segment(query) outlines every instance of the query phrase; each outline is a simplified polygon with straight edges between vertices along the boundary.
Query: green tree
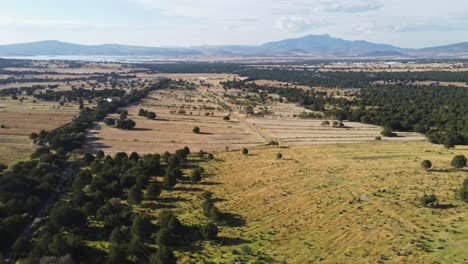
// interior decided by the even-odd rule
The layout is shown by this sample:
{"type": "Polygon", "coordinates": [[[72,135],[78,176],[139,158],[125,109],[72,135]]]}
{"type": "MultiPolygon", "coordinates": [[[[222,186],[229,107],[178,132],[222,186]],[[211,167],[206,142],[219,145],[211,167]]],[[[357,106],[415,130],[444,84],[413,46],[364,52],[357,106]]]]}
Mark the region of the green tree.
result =
{"type": "Polygon", "coordinates": [[[426,207],[433,207],[437,205],[438,203],[438,199],[436,195],[434,194],[429,195],[425,194],[420,198],[420,200],[422,205],[426,207]]]}
{"type": "Polygon", "coordinates": [[[158,264],[176,264],[177,260],[173,252],[167,247],[163,245],[160,245],[158,249],[155,258],[158,264]]]}
{"type": "Polygon", "coordinates": [[[219,210],[216,206],[213,206],[210,210],[210,217],[211,221],[215,222],[216,223],[220,221],[221,219],[221,214],[219,210]]]}
{"type": "Polygon", "coordinates": [[[52,223],[58,228],[80,228],[86,226],[87,222],[86,216],[84,214],[81,210],[66,206],[55,206],[52,210],[50,214],[50,219],[52,223]]]}
{"type": "Polygon", "coordinates": [[[132,205],[138,205],[142,202],[143,196],[143,194],[141,190],[138,186],[131,187],[128,193],[128,202],[132,205]]]}
{"type": "Polygon", "coordinates": [[[193,133],[198,134],[201,132],[200,128],[198,127],[194,127],[192,131],[193,133]]]}
{"type": "Polygon", "coordinates": [[[127,263],[127,247],[124,245],[112,244],[109,249],[108,263],[111,264],[122,264],[127,263]]]}
{"type": "Polygon", "coordinates": [[[242,154],[244,155],[248,155],[249,152],[247,148],[243,148],[242,150],[242,154]]]}
{"type": "Polygon", "coordinates": [[[428,160],[423,160],[425,161],[422,161],[421,165],[424,169],[429,170],[432,168],[432,162],[428,160]]]}
{"type": "Polygon", "coordinates": [[[120,245],[124,244],[128,241],[126,241],[126,237],[123,231],[118,227],[117,228],[113,228],[115,229],[111,232],[109,239],[109,244],[120,245]]]}
{"type": "Polygon", "coordinates": [[[465,156],[463,155],[458,155],[454,157],[451,163],[452,166],[457,169],[461,169],[467,165],[467,160],[465,156]]]}
{"type": "Polygon", "coordinates": [[[197,183],[201,181],[202,179],[202,174],[200,169],[198,168],[196,168],[192,170],[190,178],[193,183],[197,183]]]}
{"type": "Polygon", "coordinates": [[[153,226],[149,217],[145,215],[137,215],[133,217],[131,230],[133,237],[137,237],[143,241],[145,241],[149,239],[151,234],[153,230],[153,226]]]}
{"type": "Polygon", "coordinates": [[[468,178],[464,180],[462,188],[459,191],[459,195],[461,199],[462,200],[468,203],[468,178]]]}
{"type": "Polygon", "coordinates": [[[27,256],[31,249],[31,241],[25,237],[23,236],[21,236],[15,241],[12,247],[12,249],[16,258],[21,258],[27,256]]]}
{"type": "Polygon", "coordinates": [[[152,182],[154,183],[149,184],[146,194],[148,198],[152,200],[156,200],[160,196],[161,192],[161,188],[159,184],[156,182],[152,182]]]}

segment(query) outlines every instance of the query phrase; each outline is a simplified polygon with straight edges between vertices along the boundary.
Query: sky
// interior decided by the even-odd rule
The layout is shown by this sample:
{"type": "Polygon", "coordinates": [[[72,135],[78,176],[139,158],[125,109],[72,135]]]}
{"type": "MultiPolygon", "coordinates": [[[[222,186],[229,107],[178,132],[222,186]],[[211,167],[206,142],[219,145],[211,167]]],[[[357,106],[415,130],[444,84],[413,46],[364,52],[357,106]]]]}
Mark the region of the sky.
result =
{"type": "Polygon", "coordinates": [[[313,34],[325,34],[350,40],[364,40],[395,45],[405,48],[420,48],[468,41],[468,0],[271,0],[237,0],[233,1],[219,0],[1,0],[0,9],[0,44],[6,44],[47,40],[56,40],[84,44],[94,44],[113,43],[152,46],[186,46],[209,45],[255,45],[267,42],[313,34]]]}

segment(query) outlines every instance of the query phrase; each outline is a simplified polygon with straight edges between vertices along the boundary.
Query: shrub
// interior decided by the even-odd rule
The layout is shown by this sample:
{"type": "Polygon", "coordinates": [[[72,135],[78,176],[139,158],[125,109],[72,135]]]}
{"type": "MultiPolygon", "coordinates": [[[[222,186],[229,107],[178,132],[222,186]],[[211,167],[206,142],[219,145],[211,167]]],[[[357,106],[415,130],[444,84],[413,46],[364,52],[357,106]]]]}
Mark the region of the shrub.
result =
{"type": "Polygon", "coordinates": [[[384,128],[381,133],[382,136],[389,137],[396,137],[397,135],[396,133],[392,132],[391,128],[387,127],[384,127],[384,128]]]}
{"type": "Polygon", "coordinates": [[[428,170],[432,168],[432,164],[431,161],[427,160],[423,160],[425,161],[422,161],[421,165],[424,169],[428,170]]]}
{"type": "Polygon", "coordinates": [[[458,155],[454,157],[451,163],[452,166],[457,169],[460,169],[466,166],[467,164],[467,160],[465,156],[463,155],[458,155]]]}
{"type": "Polygon", "coordinates": [[[284,156],[280,153],[276,154],[276,156],[277,159],[282,159],[283,157],[284,156]]]}
{"type": "Polygon", "coordinates": [[[142,193],[141,189],[136,186],[135,186],[131,188],[128,193],[128,200],[129,204],[133,205],[137,205],[141,203],[143,197],[143,193],[142,193]]]}
{"type": "Polygon", "coordinates": [[[157,116],[156,113],[152,112],[148,112],[146,116],[148,119],[154,119],[152,120],[156,119],[157,116]]]}
{"type": "Polygon", "coordinates": [[[111,118],[105,118],[104,121],[105,124],[109,126],[115,126],[116,122],[115,119],[111,118]]]}
{"type": "Polygon", "coordinates": [[[200,169],[198,168],[196,168],[192,170],[190,178],[192,182],[196,183],[200,182],[202,178],[201,177],[202,173],[200,169]]]}
{"type": "Polygon", "coordinates": [[[200,133],[200,128],[198,127],[194,127],[192,130],[193,133],[198,134],[200,133]]]}
{"type": "Polygon", "coordinates": [[[468,178],[464,180],[462,188],[459,191],[459,195],[461,200],[468,203],[468,178]]]}
{"type": "Polygon", "coordinates": [[[374,140],[379,141],[383,139],[379,136],[378,136],[374,138],[376,139],[374,140]]]}
{"type": "Polygon", "coordinates": [[[247,148],[243,148],[242,150],[242,154],[244,155],[248,155],[249,152],[247,148]]]}
{"type": "Polygon", "coordinates": [[[228,116],[224,116],[223,119],[225,121],[230,121],[230,117],[228,116]]]}
{"type": "Polygon", "coordinates": [[[129,119],[123,119],[125,120],[120,120],[116,121],[116,126],[114,127],[121,129],[129,130],[133,129],[136,125],[136,124],[133,120],[129,119]]]}
{"type": "Polygon", "coordinates": [[[155,182],[154,182],[150,184],[147,189],[147,193],[146,193],[149,199],[154,200],[158,198],[160,196],[161,192],[161,188],[159,184],[155,182]]]}
{"type": "Polygon", "coordinates": [[[209,160],[213,160],[214,159],[214,155],[211,153],[210,152],[207,156],[208,161],[209,160]]]}
{"type": "Polygon", "coordinates": [[[420,199],[422,205],[426,207],[433,207],[437,205],[438,201],[437,195],[433,194],[430,195],[424,194],[420,199]]]}

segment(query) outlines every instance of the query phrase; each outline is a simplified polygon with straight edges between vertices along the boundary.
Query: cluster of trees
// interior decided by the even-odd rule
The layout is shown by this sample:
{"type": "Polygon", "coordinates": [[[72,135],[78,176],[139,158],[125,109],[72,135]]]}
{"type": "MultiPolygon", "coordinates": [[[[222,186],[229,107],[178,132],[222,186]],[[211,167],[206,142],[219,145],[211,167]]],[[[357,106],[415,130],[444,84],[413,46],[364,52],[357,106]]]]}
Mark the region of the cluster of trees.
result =
{"type": "MultiPolygon", "coordinates": [[[[424,194],[420,199],[421,204],[426,207],[434,207],[438,206],[438,197],[434,194],[429,194],[431,195],[424,194]]],[[[458,170],[462,169],[467,166],[468,160],[464,155],[455,155],[451,162],[452,167],[458,170]]],[[[463,201],[468,202],[468,179],[465,179],[462,186],[457,193],[458,198],[463,201]]],[[[421,166],[426,170],[431,170],[433,166],[432,162],[429,160],[422,160],[421,166]]]]}
{"type": "Polygon", "coordinates": [[[296,89],[292,89],[285,87],[274,87],[263,85],[258,85],[254,83],[247,80],[233,80],[231,81],[227,81],[222,83],[224,89],[242,89],[250,93],[263,94],[265,93],[270,94],[277,94],[282,98],[286,98],[288,102],[296,103],[302,105],[306,108],[315,111],[326,111],[326,104],[338,104],[338,101],[342,101],[345,99],[335,98],[330,96],[325,92],[310,90],[296,89]]]}
{"type": "MultiPolygon", "coordinates": [[[[43,207],[48,205],[53,197],[62,192],[61,188],[65,186],[70,174],[76,164],[69,159],[71,151],[80,148],[84,142],[86,130],[92,126],[94,122],[102,120],[107,114],[117,111],[118,108],[141,99],[154,89],[165,88],[169,83],[168,79],[161,81],[145,89],[126,95],[122,99],[111,102],[101,101],[95,109],[86,108],[82,109],[79,115],[70,123],[57,129],[50,131],[43,130],[38,133],[32,133],[31,137],[40,147],[31,156],[31,160],[20,162],[7,169],[2,167],[0,174],[0,253],[7,253],[13,244],[18,254],[18,258],[27,251],[28,239],[18,237],[38,214],[43,211],[43,207]]],[[[68,226],[62,226],[63,221],[58,219],[62,216],[72,215],[74,220],[83,219],[76,210],[69,211],[69,205],[59,207],[51,211],[51,226],[57,229],[66,228],[74,229],[84,223],[68,226]]],[[[69,252],[73,253],[75,249],[79,251],[81,246],[76,237],[61,236],[53,237],[45,243],[64,247],[70,245],[69,252]]],[[[77,177],[85,182],[90,179],[89,175],[80,173],[77,177]]],[[[86,209],[92,211],[97,203],[87,203],[86,209]]],[[[90,163],[93,159],[92,155],[85,155],[85,160],[90,163]]],[[[146,158],[143,162],[150,163],[156,161],[146,158]]],[[[47,248],[53,253],[55,249],[47,248]]]]}
{"type": "Polygon", "coordinates": [[[33,95],[35,98],[48,101],[67,101],[69,102],[83,100],[90,100],[98,98],[105,98],[122,97],[126,94],[126,90],[114,89],[105,89],[99,90],[79,88],[73,88],[70,90],[58,91],[48,90],[44,93],[41,92],[33,95]]]}
{"type": "Polygon", "coordinates": [[[144,117],[149,118],[147,119],[152,119],[152,120],[156,119],[157,116],[155,112],[150,111],[143,109],[139,109],[138,115],[144,117]]]}
{"type": "MultiPolygon", "coordinates": [[[[159,224],[154,224],[151,217],[136,210],[144,200],[157,203],[162,190],[171,191],[178,181],[186,181],[181,170],[186,167],[194,167],[188,161],[190,150],[186,147],[172,154],[168,153],[141,156],[136,153],[127,154],[123,152],[112,157],[100,151],[94,156],[86,153],[80,161],[81,171],[75,174],[72,184],[69,188],[70,196],[66,201],[59,201],[50,209],[49,217],[39,230],[34,241],[26,243],[14,247],[15,256],[25,259],[26,263],[38,263],[46,257],[60,257],[68,255],[75,261],[86,263],[127,263],[127,259],[136,259],[136,263],[177,263],[173,253],[174,249],[202,239],[210,240],[215,239],[218,231],[216,224],[212,223],[198,226],[186,226],[181,223],[175,214],[167,210],[162,210],[157,219],[159,224]],[[84,240],[93,241],[109,240],[110,248],[109,253],[99,252],[85,244],[84,240]],[[155,252],[147,244],[157,244],[158,248],[155,252]],[[55,247],[57,241],[62,242],[62,247],[55,247]],[[103,228],[93,227],[96,223],[103,228]]],[[[192,176],[201,172],[202,168],[194,168],[192,176]]]]}
{"type": "Polygon", "coordinates": [[[17,163],[7,170],[0,173],[0,253],[6,254],[12,245],[45,203],[47,199],[59,191],[54,187],[59,185],[63,178],[68,166],[65,153],[61,151],[52,152],[49,148],[40,148],[32,154],[32,160],[17,163]]]}
{"type": "Polygon", "coordinates": [[[270,69],[263,69],[247,68],[239,72],[242,75],[254,79],[262,79],[275,80],[294,84],[307,85],[313,87],[317,86],[333,88],[358,88],[363,87],[378,81],[389,82],[397,82],[409,84],[417,81],[454,82],[468,82],[468,72],[429,71],[421,72],[332,72],[321,72],[314,69],[310,70],[305,69],[301,70],[272,68],[270,69]]]}
{"type": "MultiPolygon", "coordinates": [[[[148,95],[151,91],[164,88],[169,85],[170,81],[166,79],[164,79],[146,88],[139,90],[135,90],[119,99],[111,100],[113,101],[103,100],[99,101],[96,108],[93,109],[86,107],[81,110],[79,115],[71,122],[55,130],[47,131],[42,130],[37,136],[36,143],[49,146],[55,149],[62,149],[65,151],[70,151],[81,147],[84,142],[86,130],[92,127],[95,121],[96,122],[104,120],[107,115],[113,113],[117,113],[119,108],[123,107],[140,100],[148,95]]],[[[130,129],[134,127],[134,122],[126,119],[126,115],[122,116],[122,113],[120,120],[116,122],[116,126],[120,123],[120,127],[124,129],[130,129]]]]}
{"type": "MultiPolygon", "coordinates": [[[[443,144],[448,147],[468,144],[468,103],[468,89],[454,86],[447,87],[404,85],[368,85],[360,89],[353,94],[353,98],[336,98],[323,92],[307,91],[300,89],[295,89],[261,86],[245,81],[234,80],[223,83],[225,89],[242,89],[255,93],[267,92],[279,95],[291,102],[297,103],[309,109],[323,112],[326,116],[340,120],[346,120],[379,125],[385,127],[385,136],[395,136],[392,131],[411,131],[424,133],[432,143],[443,144]]],[[[346,73],[352,75],[361,76],[357,73],[346,73]]],[[[285,76],[285,81],[292,81],[285,76]]]]}

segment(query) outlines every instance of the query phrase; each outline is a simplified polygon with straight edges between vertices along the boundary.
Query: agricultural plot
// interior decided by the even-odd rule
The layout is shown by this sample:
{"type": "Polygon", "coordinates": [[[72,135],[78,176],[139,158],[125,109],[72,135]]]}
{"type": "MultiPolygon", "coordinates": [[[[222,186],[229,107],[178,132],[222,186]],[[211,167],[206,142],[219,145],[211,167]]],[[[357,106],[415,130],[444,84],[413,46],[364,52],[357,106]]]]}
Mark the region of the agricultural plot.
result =
{"type": "Polygon", "coordinates": [[[132,150],[141,153],[161,153],[167,151],[173,151],[188,146],[193,151],[206,150],[204,151],[231,149],[238,149],[245,146],[255,146],[269,143],[260,135],[252,131],[236,118],[232,118],[228,122],[222,119],[229,113],[216,104],[207,97],[195,90],[164,90],[153,93],[139,104],[128,108],[129,117],[136,122],[136,128],[130,131],[107,127],[102,123],[90,132],[90,138],[87,149],[92,150],[102,149],[106,152],[113,153],[132,150]],[[155,112],[157,116],[156,120],[150,120],[137,115],[140,108],[155,112]],[[192,131],[195,126],[199,127],[201,132],[197,134],[192,131]]]}
{"type": "Polygon", "coordinates": [[[205,186],[220,200],[219,206],[222,211],[231,213],[244,220],[241,225],[221,229],[220,237],[238,238],[237,243],[206,248],[204,253],[209,255],[214,262],[227,263],[257,261],[262,260],[269,263],[363,263],[466,263],[468,259],[466,248],[468,244],[467,204],[455,198],[455,189],[460,188],[467,172],[454,170],[449,164],[455,154],[468,155],[468,150],[465,146],[454,151],[428,143],[376,142],[363,144],[347,144],[293,147],[289,148],[270,148],[251,150],[248,156],[235,152],[214,154],[217,160],[204,165],[209,176],[203,180],[215,183],[205,186]],[[440,204],[439,208],[428,208],[421,206],[419,199],[424,193],[437,195],[440,204]],[[420,165],[423,159],[430,159],[434,165],[433,171],[426,171],[420,165]],[[277,153],[282,153],[283,159],[276,159],[277,153]]]}
{"type": "Polygon", "coordinates": [[[28,137],[33,132],[38,133],[41,129],[50,130],[69,122],[78,112],[78,105],[69,104],[59,107],[58,103],[47,102],[36,100],[36,103],[33,102],[34,98],[28,97],[22,102],[19,100],[4,99],[0,101],[0,124],[3,128],[0,128],[0,163],[5,163],[9,164],[25,157],[34,149],[28,137]]]}
{"type": "MultiPolygon", "coordinates": [[[[140,103],[127,109],[130,118],[137,123],[135,130],[121,130],[109,127],[102,123],[98,124],[89,134],[89,139],[86,150],[93,152],[102,149],[110,153],[136,151],[140,153],[155,153],[167,151],[173,151],[187,146],[196,151],[200,150],[211,151],[215,150],[238,149],[245,147],[262,146],[272,141],[277,141],[284,146],[343,143],[360,143],[373,141],[380,136],[381,127],[350,122],[346,122],[344,127],[332,127],[333,119],[327,127],[322,125],[323,119],[300,118],[300,114],[313,112],[300,106],[276,100],[268,100],[260,104],[251,100],[257,95],[234,89],[226,91],[221,87],[221,82],[237,76],[222,74],[218,75],[214,74],[205,75],[197,74],[172,74],[166,76],[186,81],[186,85],[175,89],[154,92],[140,103]],[[245,106],[250,104],[256,104],[255,112],[264,109],[269,113],[261,116],[244,114],[245,106]],[[154,121],[137,115],[140,108],[155,112],[158,117],[154,121]],[[196,126],[202,130],[200,134],[193,133],[192,129],[196,126]],[[226,121],[222,118],[229,115],[230,120],[226,121]]],[[[384,141],[421,141],[425,140],[424,136],[417,133],[398,133],[398,137],[390,138],[383,138],[384,141]]],[[[146,77],[157,78],[165,76],[160,74],[153,74],[146,77]]],[[[110,118],[119,118],[116,114],[110,118]]]]}

